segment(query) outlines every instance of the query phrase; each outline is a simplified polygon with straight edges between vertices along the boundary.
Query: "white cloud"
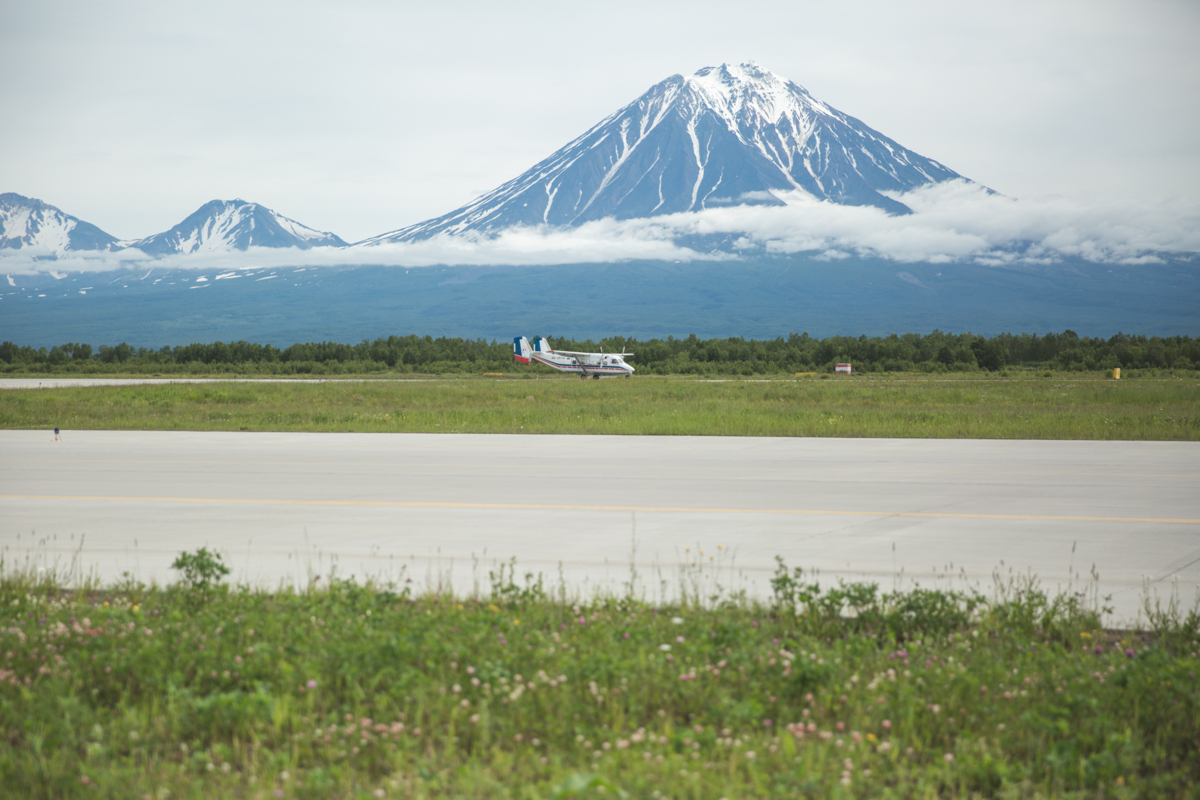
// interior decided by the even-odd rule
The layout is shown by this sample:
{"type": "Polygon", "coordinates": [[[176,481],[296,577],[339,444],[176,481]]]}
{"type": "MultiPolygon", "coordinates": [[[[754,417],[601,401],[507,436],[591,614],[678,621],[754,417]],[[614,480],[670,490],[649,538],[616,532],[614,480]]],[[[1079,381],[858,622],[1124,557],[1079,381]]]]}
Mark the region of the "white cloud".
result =
{"type": "Polygon", "coordinates": [[[14,274],[48,271],[92,272],[152,264],[158,268],[228,270],[262,267],[358,265],[421,267],[440,265],[544,265],[625,261],[635,259],[674,261],[731,260],[758,254],[807,254],[833,263],[853,256],[882,258],[902,263],[948,263],[968,261],[991,266],[1040,265],[1074,257],[1100,263],[1143,264],[1160,262],[1165,254],[1200,254],[1200,208],[1178,204],[1153,207],[1100,203],[1091,206],[1056,198],[1018,200],[992,193],[973,183],[954,181],[892,196],[913,209],[912,215],[890,216],[877,208],[842,206],[817,200],[802,192],[777,194],[785,206],[736,206],[636,220],[599,220],[575,228],[523,227],[505,230],[493,236],[439,236],[425,241],[306,250],[253,248],[246,251],[176,255],[155,259],[138,251],[75,253],[55,261],[31,249],[4,252],[0,259],[0,270],[14,274]]]}

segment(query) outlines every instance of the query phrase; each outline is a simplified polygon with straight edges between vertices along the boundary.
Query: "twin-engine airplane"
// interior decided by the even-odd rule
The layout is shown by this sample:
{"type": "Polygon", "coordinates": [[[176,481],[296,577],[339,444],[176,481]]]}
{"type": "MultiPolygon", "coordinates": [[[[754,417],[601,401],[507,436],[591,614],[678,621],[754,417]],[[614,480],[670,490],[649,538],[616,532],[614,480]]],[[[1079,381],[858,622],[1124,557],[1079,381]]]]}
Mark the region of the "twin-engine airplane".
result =
{"type": "Polygon", "coordinates": [[[520,363],[527,364],[534,362],[549,366],[561,372],[580,374],[581,378],[622,377],[630,378],[635,369],[624,361],[633,354],[626,353],[616,354],[574,352],[553,350],[548,340],[543,337],[535,338],[532,347],[526,337],[515,337],[514,342],[514,360],[520,363]]]}

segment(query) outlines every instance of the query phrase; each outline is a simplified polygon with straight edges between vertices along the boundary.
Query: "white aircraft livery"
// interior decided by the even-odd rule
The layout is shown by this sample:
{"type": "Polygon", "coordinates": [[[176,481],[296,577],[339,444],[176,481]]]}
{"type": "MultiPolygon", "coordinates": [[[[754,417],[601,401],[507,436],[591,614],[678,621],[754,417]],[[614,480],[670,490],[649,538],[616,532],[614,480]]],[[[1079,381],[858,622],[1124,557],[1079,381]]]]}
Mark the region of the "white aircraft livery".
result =
{"type": "Polygon", "coordinates": [[[597,379],[604,377],[631,377],[635,369],[624,360],[634,354],[624,352],[620,354],[588,353],[553,350],[547,338],[539,337],[534,339],[532,346],[526,337],[515,337],[514,342],[514,360],[527,365],[534,362],[549,366],[561,372],[578,374],[584,379],[590,377],[597,379]]]}

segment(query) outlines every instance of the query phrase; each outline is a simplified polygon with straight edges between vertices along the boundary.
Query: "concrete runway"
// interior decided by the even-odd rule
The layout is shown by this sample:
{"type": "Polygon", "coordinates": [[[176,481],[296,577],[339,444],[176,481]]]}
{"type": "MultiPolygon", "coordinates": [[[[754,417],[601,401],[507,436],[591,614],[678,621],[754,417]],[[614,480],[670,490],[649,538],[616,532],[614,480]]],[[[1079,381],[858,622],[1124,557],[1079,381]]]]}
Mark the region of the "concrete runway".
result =
{"type": "Polygon", "coordinates": [[[206,545],[224,553],[237,581],[272,584],[337,573],[487,591],[489,570],[515,556],[518,574],[541,571],[557,587],[560,573],[573,591],[622,590],[630,580],[650,599],[674,595],[682,584],[767,595],[775,555],[831,577],[876,580],[884,590],[907,585],[974,586],[990,595],[994,580],[1035,573],[1045,586],[1109,594],[1121,620],[1137,616],[1144,584],[1165,597],[1174,587],[1189,606],[1200,586],[1200,449],[1197,443],[375,434],[207,433],[68,431],[58,444],[47,431],[0,431],[0,546],[7,566],[77,567],[111,580],[126,572],[142,580],[173,581],[168,565],[179,552],[206,545]]]}

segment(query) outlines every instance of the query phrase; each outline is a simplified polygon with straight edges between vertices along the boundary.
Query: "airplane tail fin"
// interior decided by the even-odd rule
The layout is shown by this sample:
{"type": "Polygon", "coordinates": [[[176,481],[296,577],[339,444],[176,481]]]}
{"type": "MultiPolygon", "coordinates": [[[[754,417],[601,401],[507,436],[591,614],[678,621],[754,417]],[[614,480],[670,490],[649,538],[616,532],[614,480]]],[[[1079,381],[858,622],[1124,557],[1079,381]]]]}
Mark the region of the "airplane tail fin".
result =
{"type": "Polygon", "coordinates": [[[538,337],[533,341],[534,352],[548,353],[553,351],[549,340],[544,337],[538,337]]]}
{"type": "Polygon", "coordinates": [[[515,361],[525,364],[531,363],[531,351],[530,344],[527,338],[523,336],[514,338],[514,351],[513,356],[515,361]]]}

